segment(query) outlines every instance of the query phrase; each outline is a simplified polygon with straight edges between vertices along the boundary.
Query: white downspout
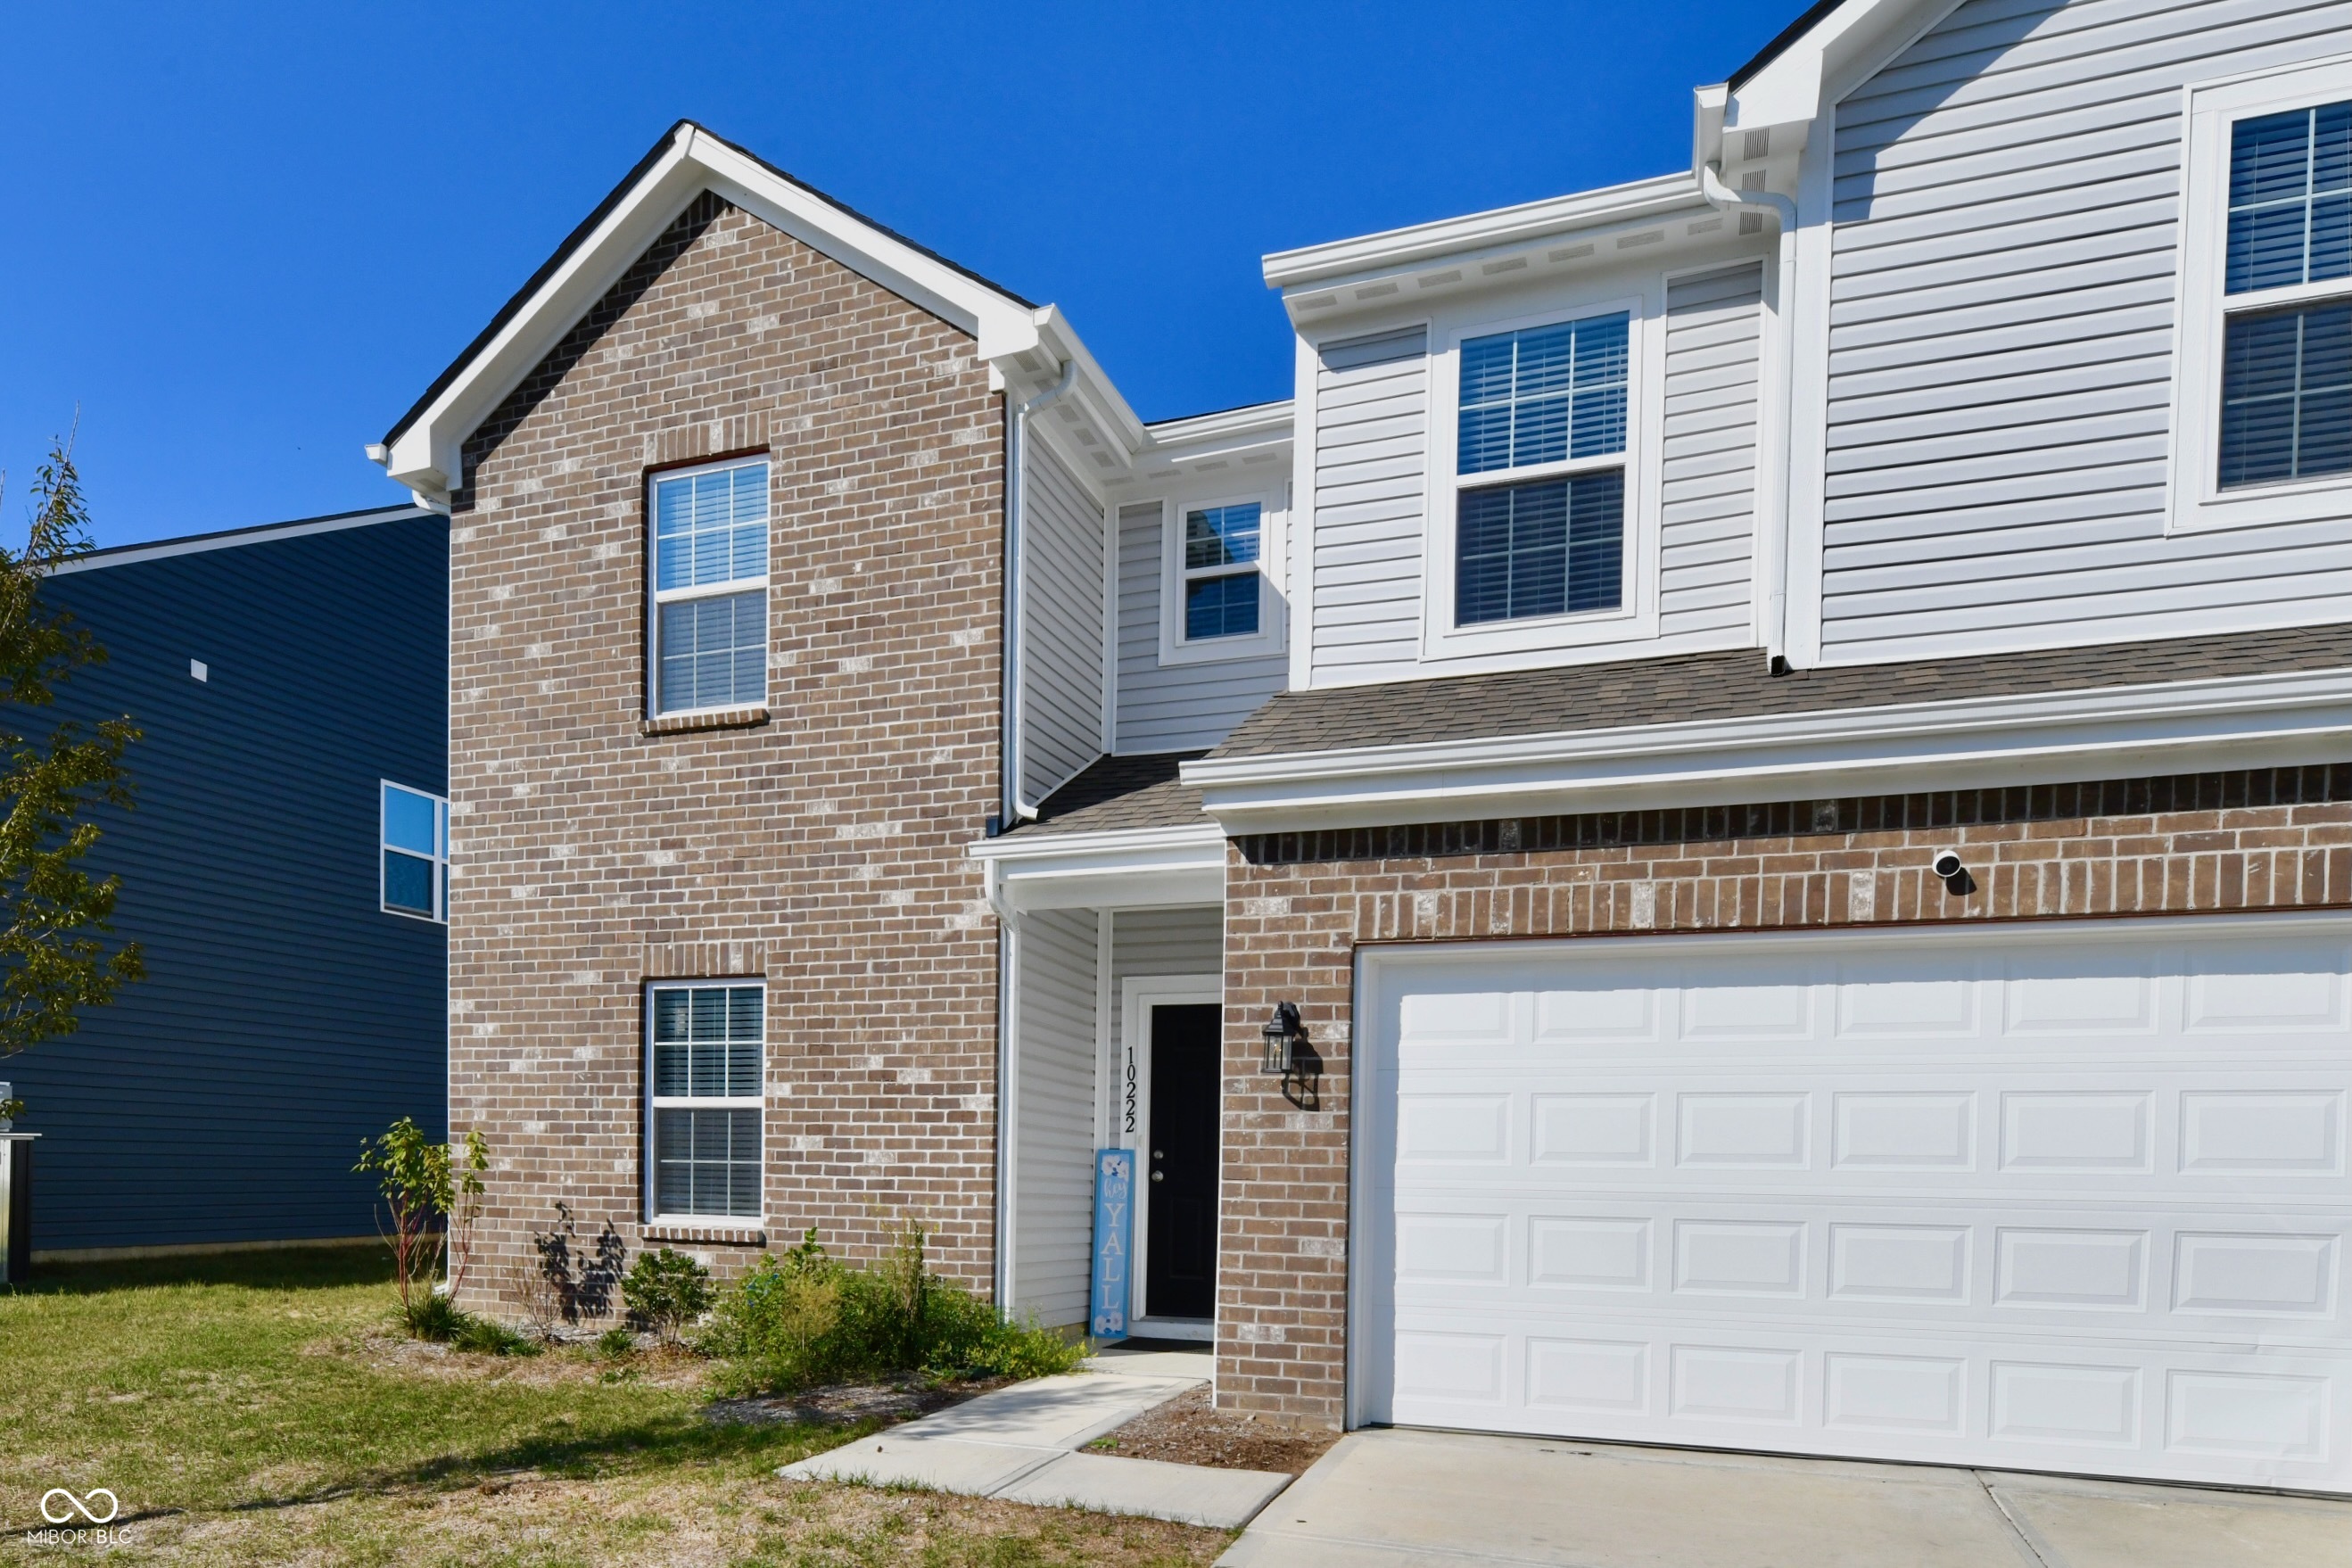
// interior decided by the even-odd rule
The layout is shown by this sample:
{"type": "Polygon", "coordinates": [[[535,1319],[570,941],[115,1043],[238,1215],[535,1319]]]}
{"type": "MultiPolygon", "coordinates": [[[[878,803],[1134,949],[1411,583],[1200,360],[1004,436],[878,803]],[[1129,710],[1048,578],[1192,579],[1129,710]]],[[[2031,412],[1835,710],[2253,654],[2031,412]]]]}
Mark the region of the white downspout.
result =
{"type": "Polygon", "coordinates": [[[1024,799],[1022,792],[1024,714],[1022,654],[1025,623],[1025,426],[1030,416],[1065,395],[1075,383],[1077,368],[1076,359],[1064,363],[1056,384],[1014,407],[1008,430],[1003,655],[1002,826],[1008,829],[1018,821],[1035,818],[1037,806],[1024,799]]]}
{"type": "Polygon", "coordinates": [[[1759,433],[1759,454],[1768,467],[1760,488],[1763,510],[1757,570],[1767,593],[1763,633],[1770,668],[1775,675],[1788,671],[1786,627],[1787,574],[1790,520],[1790,441],[1795,342],[1793,311],[1797,260],[1796,205],[1792,198],[1763,189],[1734,190],[1723,182],[1717,163],[1701,163],[1699,170],[1703,196],[1718,209],[1765,209],[1775,215],[1780,274],[1775,306],[1778,364],[1765,390],[1759,433]]]}
{"type": "MultiPolygon", "coordinates": [[[[1036,816],[1036,806],[1024,799],[1021,787],[1023,713],[1021,653],[1025,624],[1024,512],[1026,424],[1030,416],[1066,394],[1076,382],[1076,359],[1064,363],[1055,384],[1013,408],[1008,432],[1003,649],[1002,827],[1036,816]]],[[[999,922],[995,1268],[994,1291],[999,1315],[1010,1320],[1014,1309],[1017,1217],[1014,1193],[1018,1173],[1020,936],[993,860],[984,866],[985,889],[999,922]]]]}

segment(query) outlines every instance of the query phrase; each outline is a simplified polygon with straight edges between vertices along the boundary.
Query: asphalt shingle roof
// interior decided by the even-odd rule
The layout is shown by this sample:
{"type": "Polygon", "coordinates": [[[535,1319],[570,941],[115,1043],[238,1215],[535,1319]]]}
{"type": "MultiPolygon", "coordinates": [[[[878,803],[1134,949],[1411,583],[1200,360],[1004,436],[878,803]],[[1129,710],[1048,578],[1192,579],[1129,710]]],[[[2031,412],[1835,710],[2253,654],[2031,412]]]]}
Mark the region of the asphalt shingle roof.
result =
{"type": "Polygon", "coordinates": [[[1223,759],[1869,708],[1918,702],[2352,667],[2352,626],[2341,624],[1936,660],[1811,669],[1772,677],[1762,651],[1755,649],[1279,693],[1267,700],[1209,755],[1223,759]]]}
{"type": "Polygon", "coordinates": [[[1177,782],[1180,764],[1205,754],[1196,750],[1177,752],[1102,756],[1041,803],[1039,818],[1013,828],[1013,834],[1024,837],[1053,834],[1185,826],[1211,821],[1202,811],[1201,792],[1177,782]]]}

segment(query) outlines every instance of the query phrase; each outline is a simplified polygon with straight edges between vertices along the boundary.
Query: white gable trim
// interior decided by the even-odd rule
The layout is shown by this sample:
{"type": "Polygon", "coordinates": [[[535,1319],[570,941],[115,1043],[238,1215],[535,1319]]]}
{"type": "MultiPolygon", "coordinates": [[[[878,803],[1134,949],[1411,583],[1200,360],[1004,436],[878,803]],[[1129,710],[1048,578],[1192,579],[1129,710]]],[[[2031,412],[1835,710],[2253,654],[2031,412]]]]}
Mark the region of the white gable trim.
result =
{"type": "MultiPolygon", "coordinates": [[[[1959,0],[1846,0],[1728,95],[1721,109],[1720,129],[1751,131],[1808,123],[1827,113],[1861,76],[1872,74],[1957,5],[1959,0]]],[[[1702,145],[1696,162],[1702,164],[1717,160],[1717,150],[1702,145]]],[[[1707,135],[1703,96],[1701,137],[1707,135]]]]}
{"type": "Polygon", "coordinates": [[[369,453],[425,504],[446,506],[449,492],[462,483],[461,451],[464,440],[611,288],[696,196],[707,188],[978,339],[980,357],[992,362],[1037,346],[1041,312],[989,287],[782,176],[706,132],[686,125],[599,224],[420,415],[389,445],[369,453]]]}

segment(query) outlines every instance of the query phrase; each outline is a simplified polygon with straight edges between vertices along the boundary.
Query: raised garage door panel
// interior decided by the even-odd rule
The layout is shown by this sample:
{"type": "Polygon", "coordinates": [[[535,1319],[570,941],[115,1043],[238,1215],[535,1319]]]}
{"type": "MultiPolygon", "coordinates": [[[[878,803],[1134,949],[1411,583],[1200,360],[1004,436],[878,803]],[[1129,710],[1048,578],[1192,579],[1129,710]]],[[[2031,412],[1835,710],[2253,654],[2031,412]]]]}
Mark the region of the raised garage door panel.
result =
{"type": "Polygon", "coordinates": [[[1381,950],[1364,961],[1358,1420],[2200,1480],[2352,1489],[2352,1328],[2347,1307],[2346,1099],[2352,1090],[2352,928],[2334,916],[1841,934],[1817,933],[1381,950]]]}

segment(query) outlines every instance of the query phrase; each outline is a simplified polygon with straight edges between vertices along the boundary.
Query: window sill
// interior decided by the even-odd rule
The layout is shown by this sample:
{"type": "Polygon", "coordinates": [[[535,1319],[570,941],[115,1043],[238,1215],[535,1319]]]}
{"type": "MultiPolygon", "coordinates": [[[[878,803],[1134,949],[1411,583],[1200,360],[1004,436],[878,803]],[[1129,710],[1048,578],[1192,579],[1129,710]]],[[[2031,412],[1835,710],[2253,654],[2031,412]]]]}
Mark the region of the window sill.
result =
{"type": "Polygon", "coordinates": [[[707,1224],[678,1220],[649,1222],[641,1226],[641,1239],[649,1242],[676,1242],[764,1247],[768,1239],[762,1226],[719,1223],[707,1224]]]}
{"type": "Polygon", "coordinates": [[[668,714],[640,720],[640,734],[654,735],[711,730],[756,728],[770,722],[770,711],[764,705],[668,714]]]}

